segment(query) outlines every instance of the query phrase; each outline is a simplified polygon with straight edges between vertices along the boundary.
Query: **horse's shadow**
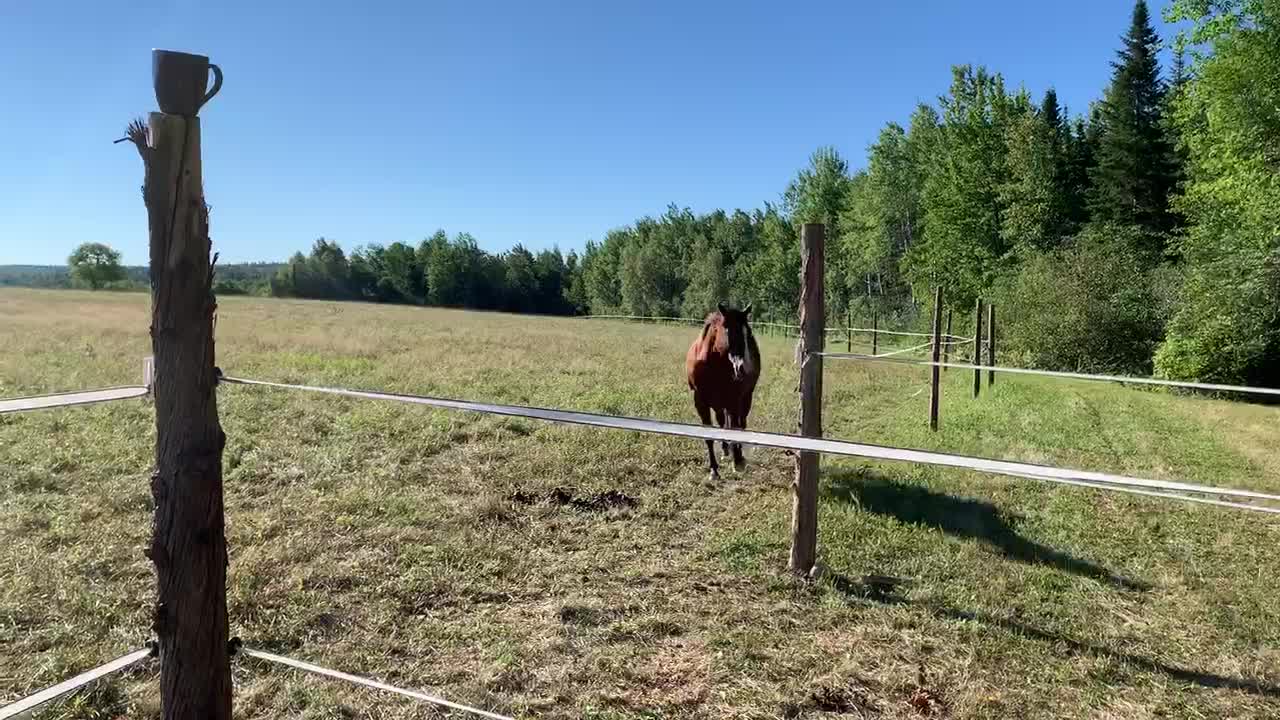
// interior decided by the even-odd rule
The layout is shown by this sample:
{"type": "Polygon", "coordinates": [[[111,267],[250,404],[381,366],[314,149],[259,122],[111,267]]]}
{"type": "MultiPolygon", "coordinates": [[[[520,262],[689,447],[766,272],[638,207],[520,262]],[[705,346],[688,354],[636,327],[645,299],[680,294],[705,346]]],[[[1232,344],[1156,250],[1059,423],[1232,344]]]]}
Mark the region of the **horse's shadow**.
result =
{"type": "Polygon", "coordinates": [[[1005,557],[1030,564],[1047,564],[1067,572],[1096,579],[1126,590],[1147,590],[1151,587],[1146,583],[1118,575],[1097,564],[1029,540],[1018,533],[1011,517],[989,502],[970,498],[955,497],[921,486],[899,483],[866,469],[847,469],[839,468],[825,473],[828,479],[826,492],[832,499],[855,504],[872,513],[894,517],[903,522],[933,527],[953,536],[981,541],[1002,553],[1005,557]]]}
{"type": "Polygon", "coordinates": [[[831,576],[832,587],[850,602],[873,603],[919,608],[940,619],[956,621],[974,622],[1064,649],[1069,653],[1112,659],[1151,672],[1160,673],[1176,680],[1208,688],[1237,690],[1271,698],[1280,698],[1280,686],[1264,681],[1229,677],[1176,666],[1150,658],[1083,641],[1063,634],[1038,628],[1028,624],[985,612],[963,610],[934,602],[909,600],[898,594],[898,587],[909,582],[880,576],[867,576],[859,580],[836,574],[831,576]]]}

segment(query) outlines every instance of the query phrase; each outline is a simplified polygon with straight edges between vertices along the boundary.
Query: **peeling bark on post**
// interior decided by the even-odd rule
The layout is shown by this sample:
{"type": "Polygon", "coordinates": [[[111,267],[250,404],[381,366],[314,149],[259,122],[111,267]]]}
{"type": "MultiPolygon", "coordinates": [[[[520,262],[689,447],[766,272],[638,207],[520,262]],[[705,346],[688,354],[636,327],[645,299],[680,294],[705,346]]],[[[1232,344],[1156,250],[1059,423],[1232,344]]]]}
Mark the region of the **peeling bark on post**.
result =
{"type": "Polygon", "coordinates": [[[147,127],[136,121],[128,131],[145,164],[143,194],[149,217],[152,306],[151,333],[155,373],[153,388],[156,419],[156,462],[151,484],[155,507],[152,543],[147,553],[157,572],[157,602],[153,621],[160,652],[161,717],[165,720],[230,720],[231,692],[226,595],[227,550],[224,531],[222,456],[225,438],[218,419],[213,329],[216,306],[212,288],[214,262],[208,230],[208,210],[202,193],[199,119],[152,112],[147,127]]]}

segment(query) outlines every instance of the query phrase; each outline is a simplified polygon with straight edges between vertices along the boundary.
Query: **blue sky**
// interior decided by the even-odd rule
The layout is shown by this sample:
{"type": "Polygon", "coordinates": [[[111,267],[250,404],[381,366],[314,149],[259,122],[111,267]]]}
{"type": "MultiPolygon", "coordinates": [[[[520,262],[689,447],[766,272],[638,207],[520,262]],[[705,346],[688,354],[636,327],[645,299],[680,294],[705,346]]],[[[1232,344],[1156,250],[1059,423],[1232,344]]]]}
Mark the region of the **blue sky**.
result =
{"type": "Polygon", "coordinates": [[[155,108],[150,82],[150,50],[155,47],[207,53],[226,73],[223,91],[202,111],[205,182],[215,248],[229,261],[282,259],[323,235],[352,248],[365,243],[417,242],[437,228],[470,232],[490,251],[512,246],[578,248],[609,230],[674,203],[697,210],[756,206],[777,200],[787,181],[819,144],[835,145],[857,167],[885,121],[905,121],[915,105],[945,92],[953,63],[985,64],[1038,96],[1051,84],[1074,112],[1100,95],[1133,6],[1125,0],[954,2],[523,2],[329,2],[289,3],[162,1],[127,3],[8,1],[0,8],[0,263],[61,263],[80,241],[106,241],[131,264],[145,263],[147,238],[140,161],[128,146],[111,144],[129,120],[155,108]]]}

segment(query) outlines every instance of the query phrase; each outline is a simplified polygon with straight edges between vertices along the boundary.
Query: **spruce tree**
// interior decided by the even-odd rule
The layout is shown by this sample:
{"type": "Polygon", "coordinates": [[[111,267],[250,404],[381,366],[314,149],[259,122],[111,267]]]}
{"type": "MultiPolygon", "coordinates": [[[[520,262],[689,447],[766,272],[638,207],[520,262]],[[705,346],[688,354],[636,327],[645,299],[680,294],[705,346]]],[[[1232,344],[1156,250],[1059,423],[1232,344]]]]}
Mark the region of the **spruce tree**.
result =
{"type": "Polygon", "coordinates": [[[1042,101],[1040,111],[1041,120],[1053,131],[1057,143],[1061,146],[1063,138],[1067,130],[1062,111],[1059,105],[1055,88],[1049,88],[1046,92],[1042,101]]]}
{"type": "Polygon", "coordinates": [[[1096,165],[1097,145],[1100,138],[1097,130],[1099,126],[1095,117],[1092,122],[1087,123],[1084,117],[1077,117],[1067,135],[1066,150],[1066,171],[1064,212],[1068,227],[1074,231],[1089,222],[1088,199],[1091,194],[1091,183],[1090,178],[1096,165]]]}
{"type": "Polygon", "coordinates": [[[1084,204],[1083,196],[1078,200],[1072,196],[1076,190],[1072,181],[1072,149],[1073,139],[1065,108],[1059,105],[1056,90],[1050,87],[1044,95],[1039,112],[1039,120],[1046,131],[1052,157],[1053,189],[1058,227],[1052,229],[1058,235],[1069,235],[1077,231],[1079,222],[1075,208],[1084,204]]]}
{"type": "Polygon", "coordinates": [[[1135,226],[1145,231],[1150,239],[1146,250],[1158,252],[1163,250],[1167,233],[1173,229],[1173,219],[1169,211],[1169,197],[1176,181],[1176,169],[1162,116],[1165,106],[1165,86],[1160,78],[1157,54],[1160,40],[1152,27],[1146,1],[1138,0],[1133,11],[1131,28],[1124,38],[1124,47],[1119,51],[1111,83],[1101,105],[1102,132],[1097,152],[1097,165],[1093,170],[1089,208],[1093,221],[1135,226]]]}

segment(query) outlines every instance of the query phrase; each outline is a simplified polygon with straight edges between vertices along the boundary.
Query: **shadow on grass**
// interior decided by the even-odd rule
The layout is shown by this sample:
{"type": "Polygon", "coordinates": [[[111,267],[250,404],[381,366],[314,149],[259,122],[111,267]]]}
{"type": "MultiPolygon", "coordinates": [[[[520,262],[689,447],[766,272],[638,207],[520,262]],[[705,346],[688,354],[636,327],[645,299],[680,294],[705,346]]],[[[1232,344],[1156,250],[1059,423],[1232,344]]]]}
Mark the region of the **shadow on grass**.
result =
{"type": "Polygon", "coordinates": [[[836,574],[831,576],[832,587],[849,601],[919,608],[940,619],[973,622],[1000,629],[1012,634],[1064,648],[1070,653],[1110,659],[1155,673],[1160,673],[1176,680],[1209,688],[1237,690],[1271,698],[1280,698],[1280,686],[1263,681],[1229,677],[1171,665],[1149,658],[1086,642],[1060,633],[1037,628],[1028,624],[984,612],[963,610],[931,602],[910,600],[898,594],[898,587],[910,582],[898,579],[870,576],[857,580],[836,574]]]}
{"type": "Polygon", "coordinates": [[[1067,572],[1096,579],[1127,590],[1147,590],[1151,587],[1143,582],[1119,576],[1096,564],[1026,539],[1016,531],[1008,516],[991,503],[977,499],[955,497],[921,486],[899,483],[865,469],[837,469],[827,473],[826,493],[833,499],[854,504],[870,512],[896,518],[905,523],[930,526],[953,536],[981,541],[998,550],[1008,558],[1031,564],[1047,564],[1067,572]]]}

